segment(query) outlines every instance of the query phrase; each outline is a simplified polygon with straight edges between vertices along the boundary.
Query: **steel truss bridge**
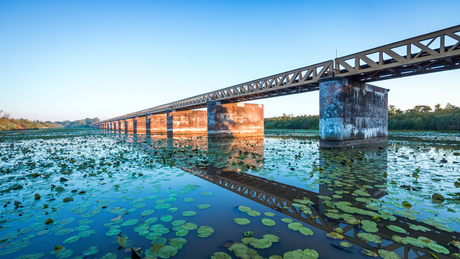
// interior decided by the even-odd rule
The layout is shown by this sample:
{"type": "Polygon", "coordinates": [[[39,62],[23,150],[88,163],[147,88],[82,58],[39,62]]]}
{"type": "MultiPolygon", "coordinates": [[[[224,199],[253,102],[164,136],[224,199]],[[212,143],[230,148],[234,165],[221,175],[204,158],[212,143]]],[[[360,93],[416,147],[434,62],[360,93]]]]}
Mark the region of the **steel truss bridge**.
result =
{"type": "MultiPolygon", "coordinates": [[[[195,167],[190,169],[184,168],[180,169],[189,172],[198,177],[246,198],[259,203],[276,210],[288,216],[324,231],[327,233],[332,232],[334,228],[339,222],[347,225],[343,229],[344,240],[363,248],[369,249],[375,251],[382,249],[393,251],[403,247],[404,251],[404,259],[414,258],[421,259],[427,259],[432,258],[431,254],[435,254],[439,258],[451,258],[448,256],[437,253],[429,249],[417,247],[410,244],[395,243],[391,237],[398,234],[390,230],[380,224],[378,233],[372,233],[391,243],[383,247],[381,244],[371,245],[358,238],[359,230],[355,229],[355,225],[348,224],[343,220],[336,221],[326,220],[326,216],[314,208],[312,210],[312,214],[306,214],[298,208],[293,205],[293,199],[306,197],[316,204],[319,204],[318,193],[310,191],[293,186],[274,181],[270,181],[264,178],[241,172],[227,171],[223,169],[217,174],[210,174],[204,169],[195,167]]],[[[407,236],[415,238],[420,237],[420,232],[410,229],[408,224],[420,225],[432,229],[434,227],[424,223],[396,216],[397,221],[391,221],[391,225],[395,225],[406,229],[408,232],[407,236]]],[[[423,235],[432,239],[437,240],[438,244],[445,245],[460,235],[457,233],[439,232],[434,230],[430,232],[424,232],[423,235]]],[[[360,219],[372,220],[371,216],[360,215],[360,219]]],[[[457,250],[450,247],[451,253],[457,250]]]]}
{"type": "Polygon", "coordinates": [[[206,107],[208,101],[219,101],[223,103],[240,102],[314,91],[319,89],[319,80],[326,77],[340,76],[364,82],[369,82],[456,69],[460,68],[460,25],[452,27],[400,41],[331,60],[254,80],[187,98],[124,115],[95,123],[94,125],[106,122],[162,113],[168,110],[188,110],[206,107]]]}

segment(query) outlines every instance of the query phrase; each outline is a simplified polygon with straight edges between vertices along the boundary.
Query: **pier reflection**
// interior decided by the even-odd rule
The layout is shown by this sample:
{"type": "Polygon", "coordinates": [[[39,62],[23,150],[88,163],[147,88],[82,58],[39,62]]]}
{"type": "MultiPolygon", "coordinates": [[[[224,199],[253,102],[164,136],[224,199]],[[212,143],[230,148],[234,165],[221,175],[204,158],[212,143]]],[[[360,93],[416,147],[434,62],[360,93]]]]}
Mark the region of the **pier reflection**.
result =
{"type": "MultiPolygon", "coordinates": [[[[126,133],[124,136],[127,141],[144,143],[153,152],[162,152],[167,155],[168,162],[208,182],[282,213],[294,219],[324,231],[324,235],[333,232],[340,232],[344,240],[378,255],[377,250],[382,249],[396,252],[404,258],[430,258],[434,255],[438,258],[451,258],[443,254],[437,253],[420,244],[394,241],[394,236],[416,239],[420,236],[427,237],[448,248],[452,254],[458,252],[456,248],[445,246],[460,235],[456,232],[438,231],[432,226],[406,216],[395,210],[391,210],[381,200],[387,196],[387,147],[374,147],[349,150],[322,150],[319,154],[319,160],[315,173],[319,175],[317,192],[265,178],[249,172],[256,172],[264,168],[264,138],[245,138],[211,139],[201,136],[185,136],[169,138],[165,135],[139,135],[126,139],[126,133]],[[373,234],[382,238],[382,243],[378,244],[361,239],[357,234],[364,233],[361,222],[365,220],[376,222],[378,231],[373,234]],[[391,225],[406,229],[406,234],[397,233],[387,228],[391,225]],[[427,232],[423,232],[410,228],[411,224],[434,230],[427,232]],[[306,206],[299,203],[301,201],[308,201],[306,206]]],[[[123,134],[118,136],[123,138],[123,134]]]]}

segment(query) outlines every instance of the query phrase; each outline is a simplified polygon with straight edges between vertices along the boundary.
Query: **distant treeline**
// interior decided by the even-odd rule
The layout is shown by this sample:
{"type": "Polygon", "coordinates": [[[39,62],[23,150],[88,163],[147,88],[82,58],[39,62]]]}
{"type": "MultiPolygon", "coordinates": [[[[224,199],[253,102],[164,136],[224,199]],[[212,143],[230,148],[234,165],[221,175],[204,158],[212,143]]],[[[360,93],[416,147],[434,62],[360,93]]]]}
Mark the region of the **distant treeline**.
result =
{"type": "Polygon", "coordinates": [[[0,110],[0,131],[5,130],[10,130],[33,129],[59,128],[82,127],[89,127],[90,124],[99,121],[98,117],[93,119],[88,118],[80,120],[74,121],[61,121],[63,122],[55,121],[57,122],[45,121],[46,122],[36,120],[32,121],[25,119],[16,119],[10,118],[10,114],[0,110]]]}
{"type": "MultiPolygon", "coordinates": [[[[446,130],[451,131],[460,131],[460,108],[448,103],[443,109],[439,103],[433,109],[427,105],[418,105],[411,109],[404,111],[397,109],[394,105],[390,105],[388,111],[388,126],[389,130],[433,130],[442,131],[446,130]]],[[[296,116],[283,114],[283,116],[264,119],[266,129],[319,129],[319,115],[306,115],[296,116]]]]}

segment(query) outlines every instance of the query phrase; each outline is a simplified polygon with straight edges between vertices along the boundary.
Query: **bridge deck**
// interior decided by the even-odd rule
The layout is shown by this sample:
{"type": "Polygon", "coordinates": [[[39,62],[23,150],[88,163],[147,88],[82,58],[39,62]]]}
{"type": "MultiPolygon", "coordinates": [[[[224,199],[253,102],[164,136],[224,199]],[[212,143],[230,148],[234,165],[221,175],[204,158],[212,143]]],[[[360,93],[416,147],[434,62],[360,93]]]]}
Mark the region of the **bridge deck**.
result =
{"type": "Polygon", "coordinates": [[[460,68],[460,25],[445,29],[382,46],[331,60],[258,79],[176,101],[91,124],[96,125],[107,122],[153,114],[163,113],[170,109],[181,110],[188,110],[206,107],[207,101],[238,102],[275,97],[318,90],[319,86],[318,80],[326,77],[339,76],[347,77],[364,82],[368,82],[456,69],[460,68]]]}

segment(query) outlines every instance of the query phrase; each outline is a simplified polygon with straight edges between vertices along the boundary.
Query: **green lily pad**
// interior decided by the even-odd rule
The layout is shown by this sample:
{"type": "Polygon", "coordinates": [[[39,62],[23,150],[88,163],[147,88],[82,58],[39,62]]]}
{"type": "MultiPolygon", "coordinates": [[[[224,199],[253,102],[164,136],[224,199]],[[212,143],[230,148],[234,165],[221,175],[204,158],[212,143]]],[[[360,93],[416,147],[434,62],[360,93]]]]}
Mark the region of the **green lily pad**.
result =
{"type": "Polygon", "coordinates": [[[186,223],[186,221],[184,220],[176,220],[171,223],[174,227],[180,226],[186,223]]]}
{"type": "Polygon", "coordinates": [[[188,203],[188,202],[192,202],[195,200],[192,198],[185,198],[181,201],[188,203]]]}
{"type": "Polygon", "coordinates": [[[87,256],[96,254],[100,251],[99,250],[98,246],[91,246],[91,247],[84,251],[82,253],[87,256]]]}
{"type": "Polygon", "coordinates": [[[176,236],[183,236],[187,235],[189,231],[185,229],[181,229],[176,232],[176,236]]]}
{"type": "Polygon", "coordinates": [[[236,218],[234,219],[235,223],[236,223],[240,225],[246,225],[250,223],[250,221],[248,219],[244,218],[236,218]]]}
{"type": "Polygon", "coordinates": [[[395,252],[382,249],[380,249],[379,251],[378,249],[378,254],[384,259],[400,259],[401,257],[397,254],[395,252]]]}
{"type": "Polygon", "coordinates": [[[169,240],[169,244],[177,248],[177,249],[181,249],[187,242],[187,240],[183,238],[173,238],[169,240]]]}
{"type": "Polygon", "coordinates": [[[169,222],[174,218],[170,215],[166,215],[164,216],[163,216],[159,219],[164,222],[169,222]]]}
{"type": "Polygon", "coordinates": [[[186,211],[182,213],[182,216],[193,216],[197,214],[195,211],[186,211]]]}
{"type": "Polygon", "coordinates": [[[400,233],[406,234],[407,232],[406,230],[400,227],[393,225],[387,225],[387,228],[395,232],[400,233]]]}
{"type": "Polygon", "coordinates": [[[194,223],[189,223],[191,222],[184,224],[182,226],[183,229],[189,230],[193,230],[197,229],[197,225],[194,223]]]}
{"type": "Polygon", "coordinates": [[[145,210],[140,214],[143,216],[147,216],[154,213],[155,210],[153,209],[147,209],[149,210],[145,210]]]}
{"type": "Polygon", "coordinates": [[[133,219],[126,221],[121,224],[121,226],[131,226],[136,224],[140,221],[137,219],[133,219]]]}
{"type": "Polygon", "coordinates": [[[294,221],[292,219],[288,218],[282,218],[281,221],[287,223],[291,223],[294,221]]]}
{"type": "Polygon", "coordinates": [[[276,215],[274,213],[270,212],[265,212],[264,215],[266,216],[273,217],[276,215]]]}
{"type": "Polygon", "coordinates": [[[201,204],[197,206],[199,209],[205,209],[210,207],[212,205],[208,204],[201,204]]]}
{"type": "Polygon", "coordinates": [[[318,252],[312,249],[305,249],[303,252],[304,258],[309,259],[317,259],[319,256],[318,252]]]}
{"type": "Polygon", "coordinates": [[[305,226],[302,225],[302,223],[296,222],[293,223],[289,223],[288,226],[289,229],[296,230],[296,231],[305,226]]]}
{"type": "Polygon", "coordinates": [[[353,245],[350,243],[345,241],[341,241],[339,244],[344,247],[350,247],[353,245]]]}
{"type": "Polygon", "coordinates": [[[380,236],[368,233],[358,233],[358,237],[365,241],[366,242],[371,242],[379,244],[382,243],[382,237],[380,237],[380,236]]]}
{"type": "Polygon", "coordinates": [[[81,237],[77,236],[74,236],[69,238],[68,238],[63,241],[64,244],[67,244],[72,243],[76,241],[81,237]]]}
{"type": "Polygon", "coordinates": [[[251,210],[249,207],[245,206],[239,206],[238,209],[243,212],[247,212],[251,210]]]}
{"type": "Polygon", "coordinates": [[[162,258],[166,259],[172,257],[170,256],[175,256],[177,253],[177,248],[173,246],[165,245],[159,249],[158,254],[159,257],[162,258]]]}
{"type": "Polygon", "coordinates": [[[231,259],[232,257],[226,253],[224,252],[215,252],[211,257],[211,259],[231,259]]]}
{"type": "Polygon", "coordinates": [[[207,237],[213,234],[214,233],[214,229],[212,227],[206,226],[199,226],[201,227],[197,230],[199,238],[200,237],[207,237]]]}
{"type": "Polygon", "coordinates": [[[278,236],[270,234],[267,234],[263,235],[263,238],[269,240],[273,243],[274,242],[279,242],[280,238],[278,236]]]}
{"type": "Polygon", "coordinates": [[[121,234],[121,230],[120,230],[116,228],[112,228],[105,234],[108,236],[115,236],[119,234],[120,232],[121,234]]]}
{"type": "Polygon", "coordinates": [[[312,230],[306,227],[302,227],[300,228],[299,229],[299,233],[300,231],[303,235],[307,236],[312,235],[314,234],[312,230]]]}
{"type": "Polygon", "coordinates": [[[276,224],[275,221],[271,220],[272,219],[263,218],[262,221],[263,224],[267,226],[274,226],[276,224]]]}
{"type": "Polygon", "coordinates": [[[256,217],[261,215],[260,212],[253,210],[251,210],[246,213],[250,216],[256,217]]]}
{"type": "Polygon", "coordinates": [[[438,244],[434,243],[428,243],[428,247],[432,250],[436,252],[445,254],[449,254],[451,252],[448,249],[438,244]]]}

